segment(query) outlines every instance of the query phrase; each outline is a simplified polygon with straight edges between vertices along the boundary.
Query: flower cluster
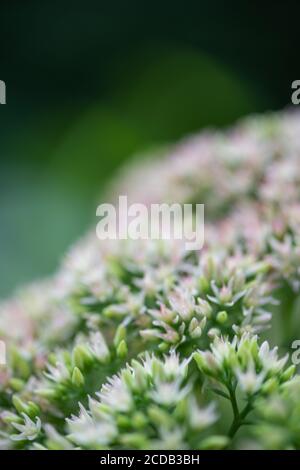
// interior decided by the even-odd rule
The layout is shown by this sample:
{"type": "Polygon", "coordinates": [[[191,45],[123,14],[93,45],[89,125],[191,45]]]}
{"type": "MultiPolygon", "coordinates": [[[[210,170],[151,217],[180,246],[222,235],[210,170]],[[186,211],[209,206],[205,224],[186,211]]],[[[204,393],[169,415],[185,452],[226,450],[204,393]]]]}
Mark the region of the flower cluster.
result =
{"type": "Polygon", "coordinates": [[[90,448],[214,448],[250,446],[279,448],[300,447],[300,432],[291,407],[297,404],[298,379],[293,377],[296,368],[288,364],[288,346],[299,336],[300,240],[300,114],[287,112],[247,119],[229,131],[202,133],[160,153],[156,159],[147,159],[128,168],[111,186],[110,200],[118,194],[127,194],[130,201],[148,203],[205,203],[205,244],[203,250],[188,252],[181,240],[97,240],[95,233],[89,233],[67,253],[58,271],[50,278],[21,289],[13,298],[0,304],[0,337],[7,345],[7,364],[0,367],[0,448],[45,448],[49,449],[90,448]],[[267,440],[264,430],[273,427],[277,433],[273,440],[267,440]],[[243,440],[239,440],[239,428],[249,423],[253,425],[244,428],[243,440]],[[274,411],[276,407],[282,411],[280,418],[274,411]],[[278,357],[277,347],[283,352],[283,358],[278,357]]]}
{"type": "Polygon", "coordinates": [[[257,398],[274,393],[284,383],[289,381],[294,376],[295,370],[294,364],[285,369],[284,367],[288,359],[287,355],[279,360],[277,353],[277,347],[270,349],[268,342],[266,341],[259,347],[257,336],[251,336],[248,334],[244,334],[239,341],[236,336],[231,342],[221,337],[215,337],[214,341],[211,345],[211,351],[198,351],[194,354],[194,358],[201,372],[210,380],[212,389],[216,393],[230,401],[233,409],[234,419],[228,435],[234,436],[241,425],[243,425],[248,415],[255,407],[257,398]],[[244,408],[240,410],[239,402],[244,402],[244,408]]]}
{"type": "Polygon", "coordinates": [[[173,352],[162,360],[148,354],[140,361],[135,360],[118,374],[114,376],[105,384],[97,395],[98,399],[90,399],[88,411],[81,404],[79,415],[68,419],[69,439],[81,448],[94,449],[108,448],[159,449],[191,449],[222,448],[228,445],[228,437],[214,434],[212,427],[212,434],[208,436],[207,431],[214,424],[218,417],[213,402],[207,406],[198,404],[192,392],[192,383],[187,379],[188,369],[188,360],[180,361],[178,356],[173,352]]]}

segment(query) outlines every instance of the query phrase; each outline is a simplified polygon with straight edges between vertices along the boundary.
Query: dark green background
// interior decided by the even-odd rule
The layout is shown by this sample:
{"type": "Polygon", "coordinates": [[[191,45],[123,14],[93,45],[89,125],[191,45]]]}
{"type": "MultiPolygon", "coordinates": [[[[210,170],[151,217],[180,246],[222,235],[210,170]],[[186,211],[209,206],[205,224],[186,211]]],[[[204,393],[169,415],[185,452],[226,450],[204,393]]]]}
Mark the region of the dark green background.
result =
{"type": "Polygon", "coordinates": [[[239,117],[247,114],[279,109],[290,105],[291,82],[298,78],[299,9],[296,2],[190,1],[168,1],[34,0],[2,0],[0,5],[0,78],[7,84],[7,105],[0,107],[0,295],[5,296],[21,283],[52,272],[58,264],[63,251],[90,226],[96,225],[95,208],[101,201],[101,191],[116,168],[133,154],[177,139],[204,126],[223,126],[232,124],[239,117]]]}

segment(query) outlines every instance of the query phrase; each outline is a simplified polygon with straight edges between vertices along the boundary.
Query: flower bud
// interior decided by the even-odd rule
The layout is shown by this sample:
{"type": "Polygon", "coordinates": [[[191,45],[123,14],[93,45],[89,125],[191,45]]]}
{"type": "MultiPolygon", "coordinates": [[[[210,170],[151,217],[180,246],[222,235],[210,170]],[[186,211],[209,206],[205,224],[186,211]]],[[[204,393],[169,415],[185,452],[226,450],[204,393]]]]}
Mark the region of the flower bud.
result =
{"type": "Polygon", "coordinates": [[[75,386],[80,387],[82,387],[83,386],[85,381],[83,376],[80,370],[76,365],[73,370],[72,377],[72,382],[75,386]]]}
{"type": "Polygon", "coordinates": [[[41,397],[46,399],[51,400],[55,398],[56,398],[58,393],[56,389],[50,388],[41,388],[36,391],[37,395],[41,397]]]}
{"type": "Polygon", "coordinates": [[[296,370],[296,366],[294,365],[292,365],[286,369],[281,375],[281,377],[280,377],[282,382],[285,382],[291,379],[294,375],[296,370]]]}
{"type": "Polygon", "coordinates": [[[199,321],[194,317],[191,321],[189,327],[189,332],[191,337],[194,338],[198,338],[201,336],[202,332],[202,330],[199,324],[199,321]]]}
{"type": "Polygon", "coordinates": [[[261,388],[261,392],[268,395],[275,391],[278,387],[278,380],[274,377],[272,377],[263,384],[261,388]]]}
{"type": "Polygon", "coordinates": [[[25,382],[22,380],[18,378],[12,378],[9,380],[9,384],[12,389],[16,392],[20,392],[24,387],[25,386],[25,382]]]}
{"type": "Polygon", "coordinates": [[[124,359],[127,355],[128,354],[128,350],[127,345],[125,340],[123,339],[120,343],[117,348],[117,355],[120,359],[124,359]]]}
{"type": "Polygon", "coordinates": [[[74,365],[78,367],[79,369],[83,370],[93,362],[93,358],[92,354],[88,348],[87,346],[80,344],[82,345],[77,345],[73,350],[73,355],[72,353],[73,361],[74,365]]]}
{"type": "Polygon", "coordinates": [[[117,329],[114,339],[114,343],[115,347],[118,347],[121,342],[121,341],[126,339],[126,330],[125,326],[121,324],[117,329]]]}
{"type": "Polygon", "coordinates": [[[225,311],[221,311],[217,313],[216,319],[219,324],[223,324],[227,321],[228,317],[227,312],[225,311]]]}
{"type": "Polygon", "coordinates": [[[212,308],[210,304],[205,300],[201,298],[198,298],[197,300],[199,308],[200,311],[203,316],[207,318],[210,318],[212,313],[212,308]]]}
{"type": "Polygon", "coordinates": [[[20,414],[23,413],[28,414],[29,410],[29,406],[17,395],[13,395],[12,400],[13,404],[16,409],[20,414]]]}

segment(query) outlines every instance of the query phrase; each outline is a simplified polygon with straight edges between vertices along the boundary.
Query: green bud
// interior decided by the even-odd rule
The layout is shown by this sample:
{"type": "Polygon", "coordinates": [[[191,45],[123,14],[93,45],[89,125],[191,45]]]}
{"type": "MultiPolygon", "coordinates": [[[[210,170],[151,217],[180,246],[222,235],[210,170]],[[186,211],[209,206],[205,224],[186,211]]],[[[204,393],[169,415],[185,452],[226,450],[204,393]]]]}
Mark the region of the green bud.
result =
{"type": "Polygon", "coordinates": [[[261,388],[262,393],[265,394],[270,394],[275,391],[278,387],[278,380],[274,377],[271,378],[265,382],[261,388]]]}
{"type": "Polygon", "coordinates": [[[123,339],[120,343],[117,348],[117,356],[122,359],[123,359],[127,356],[128,352],[128,350],[127,345],[125,340],[123,339]]]}
{"type": "Polygon", "coordinates": [[[73,370],[72,377],[72,382],[75,386],[79,387],[79,388],[83,386],[85,382],[84,378],[80,370],[76,365],[73,370]]]}
{"type": "Polygon", "coordinates": [[[294,375],[296,370],[296,366],[294,365],[292,365],[286,369],[281,375],[281,378],[280,378],[282,382],[285,382],[291,379],[294,375]]]}
{"type": "Polygon", "coordinates": [[[171,416],[166,411],[161,408],[157,406],[154,405],[149,407],[148,411],[148,415],[150,419],[155,425],[160,427],[161,426],[167,428],[170,426],[171,416]]]}
{"type": "Polygon", "coordinates": [[[217,376],[219,369],[218,365],[215,359],[215,358],[211,352],[208,351],[204,353],[198,352],[194,353],[193,357],[195,360],[200,371],[208,375],[213,377],[217,376]]]}
{"type": "Polygon", "coordinates": [[[22,380],[18,378],[11,378],[9,382],[10,387],[16,392],[20,392],[24,388],[25,384],[26,383],[22,380]]]}
{"type": "Polygon", "coordinates": [[[200,328],[203,330],[205,328],[207,321],[207,317],[205,316],[200,322],[200,328]]]}
{"type": "Polygon", "coordinates": [[[228,317],[227,312],[225,311],[222,311],[218,312],[218,313],[216,317],[217,322],[221,324],[223,324],[227,321],[228,317]]]}
{"type": "Polygon", "coordinates": [[[21,414],[21,413],[25,413],[29,415],[29,406],[17,395],[13,395],[12,400],[12,402],[17,411],[21,414]]]}
{"type": "Polygon", "coordinates": [[[194,317],[191,321],[189,327],[189,332],[191,337],[194,338],[198,338],[201,336],[202,332],[202,330],[199,324],[199,321],[194,317]]]}
{"type": "Polygon", "coordinates": [[[88,366],[92,364],[94,359],[92,354],[89,349],[86,345],[81,344],[74,347],[72,356],[73,358],[73,364],[79,368],[79,369],[83,370],[88,366]]]}
{"type": "Polygon", "coordinates": [[[189,330],[190,332],[199,326],[199,324],[198,320],[194,317],[193,317],[190,322],[189,326],[189,330]]]}
{"type": "Polygon", "coordinates": [[[136,412],[133,416],[132,419],[132,423],[133,427],[140,429],[144,428],[145,427],[147,423],[147,419],[145,415],[144,414],[140,412],[136,412]]]}
{"type": "Polygon", "coordinates": [[[194,330],[190,332],[190,336],[195,339],[200,338],[202,334],[202,330],[199,325],[198,327],[194,329],[194,330]]]}
{"type": "Polygon", "coordinates": [[[36,416],[40,414],[40,409],[38,405],[31,401],[27,403],[26,403],[17,395],[13,395],[12,400],[13,404],[18,412],[27,414],[31,419],[35,418],[36,416]]]}
{"type": "Polygon", "coordinates": [[[31,401],[28,402],[29,411],[28,415],[32,418],[33,418],[40,414],[40,407],[35,403],[31,401]]]}
{"type": "Polygon", "coordinates": [[[181,399],[176,406],[174,413],[177,418],[184,420],[185,418],[188,414],[188,403],[186,399],[181,399]]]}
{"type": "Polygon", "coordinates": [[[123,428],[127,428],[131,426],[131,420],[128,416],[122,415],[118,415],[116,419],[116,420],[118,427],[123,428]]]}
{"type": "Polygon", "coordinates": [[[206,293],[208,292],[210,287],[209,282],[206,278],[205,276],[201,276],[198,281],[199,287],[201,293],[206,293]]]}
{"type": "Polygon", "coordinates": [[[117,329],[114,339],[114,344],[116,348],[118,347],[122,340],[126,340],[126,330],[125,326],[121,324],[117,329]]]}
{"type": "Polygon", "coordinates": [[[202,372],[206,366],[206,361],[204,359],[202,354],[198,352],[195,352],[193,355],[193,357],[197,364],[198,367],[202,372]]]}
{"type": "Polygon", "coordinates": [[[254,336],[254,338],[252,338],[250,345],[250,350],[254,360],[256,360],[258,357],[259,351],[259,347],[257,341],[254,336]]]}
{"type": "Polygon", "coordinates": [[[43,398],[51,400],[57,397],[57,392],[55,389],[47,388],[41,388],[36,391],[37,395],[43,398]]]}
{"type": "Polygon", "coordinates": [[[158,346],[158,347],[161,352],[165,352],[168,351],[169,347],[169,344],[163,341],[164,342],[161,342],[158,346]]]}

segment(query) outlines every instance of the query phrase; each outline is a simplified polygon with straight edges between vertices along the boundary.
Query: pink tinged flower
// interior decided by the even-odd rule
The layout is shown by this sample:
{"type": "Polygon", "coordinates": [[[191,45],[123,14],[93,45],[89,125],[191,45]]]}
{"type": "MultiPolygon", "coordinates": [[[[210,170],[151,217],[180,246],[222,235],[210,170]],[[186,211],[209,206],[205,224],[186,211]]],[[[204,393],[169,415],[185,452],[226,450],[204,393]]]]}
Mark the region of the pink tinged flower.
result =
{"type": "Polygon", "coordinates": [[[184,291],[179,288],[170,293],[168,299],[172,309],[176,312],[181,316],[183,320],[187,320],[191,318],[195,309],[195,300],[193,296],[186,290],[184,291]]]}

